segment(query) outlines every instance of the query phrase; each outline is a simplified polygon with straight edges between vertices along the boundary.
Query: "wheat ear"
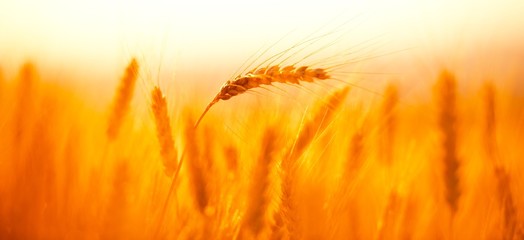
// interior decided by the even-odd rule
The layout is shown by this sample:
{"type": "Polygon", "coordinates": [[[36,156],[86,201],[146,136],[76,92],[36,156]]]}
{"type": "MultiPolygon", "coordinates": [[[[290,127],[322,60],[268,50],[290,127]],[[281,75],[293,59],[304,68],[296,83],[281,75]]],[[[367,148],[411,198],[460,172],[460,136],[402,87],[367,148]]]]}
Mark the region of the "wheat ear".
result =
{"type": "Polygon", "coordinates": [[[336,91],[329,96],[326,101],[322,102],[316,113],[313,118],[309,119],[301,128],[293,145],[288,154],[287,161],[291,163],[300,157],[317,134],[322,132],[329,124],[333,117],[336,111],[344,101],[348,94],[350,89],[349,87],[345,87],[337,91],[336,91]]]}
{"type": "Polygon", "coordinates": [[[460,164],[457,154],[457,130],[456,126],[457,122],[456,105],[456,81],[454,75],[444,70],[440,75],[437,84],[437,100],[439,111],[439,126],[443,136],[442,146],[444,151],[443,161],[444,165],[444,173],[446,192],[446,199],[453,215],[456,213],[458,206],[458,200],[461,194],[459,186],[460,177],[458,171],[460,164]]]}
{"type": "Polygon", "coordinates": [[[205,115],[214,104],[221,100],[227,100],[235,96],[243,93],[251,89],[259,87],[262,85],[271,85],[274,83],[299,84],[302,82],[312,82],[318,80],[325,80],[331,77],[324,68],[312,68],[305,66],[296,67],[292,65],[281,67],[278,65],[274,65],[269,67],[256,68],[246,74],[238,76],[232,80],[228,80],[221,88],[219,92],[209,104],[208,104],[196,123],[195,127],[197,126],[205,115]]]}
{"type": "Polygon", "coordinates": [[[151,99],[152,101],[151,106],[154,116],[157,133],[157,137],[160,145],[160,151],[164,167],[165,174],[168,176],[172,176],[174,172],[177,168],[177,152],[174,146],[174,142],[171,130],[170,122],[167,110],[167,103],[161,91],[158,87],[154,87],[151,93],[151,99]]]}
{"type": "Polygon", "coordinates": [[[206,169],[201,154],[195,129],[191,124],[193,119],[189,117],[188,122],[191,122],[186,126],[185,133],[185,138],[186,142],[185,147],[187,161],[187,165],[189,172],[189,179],[193,193],[194,201],[195,199],[196,206],[200,213],[204,216],[206,215],[206,208],[208,207],[210,195],[209,191],[208,180],[210,176],[207,175],[206,169]]]}
{"type": "Polygon", "coordinates": [[[269,187],[271,180],[270,174],[273,163],[276,157],[277,149],[276,133],[274,127],[268,127],[263,137],[261,152],[258,158],[253,171],[253,176],[250,187],[248,191],[248,206],[244,217],[243,228],[245,230],[249,230],[254,237],[258,236],[264,229],[266,225],[265,215],[270,202],[269,187]]]}
{"type": "Polygon", "coordinates": [[[138,70],[139,68],[138,63],[134,57],[128,65],[123,76],[120,81],[118,89],[114,98],[111,114],[109,118],[109,122],[107,130],[107,135],[109,139],[115,139],[118,135],[121,126],[125,115],[127,114],[134,90],[136,84],[136,80],[138,76],[138,70]]]}
{"type": "Polygon", "coordinates": [[[294,194],[297,161],[315,137],[324,130],[332,119],[336,111],[343,103],[349,91],[349,86],[335,92],[328,97],[326,101],[322,101],[320,106],[316,111],[314,116],[305,122],[299,131],[295,142],[287,154],[287,158],[283,160],[281,164],[282,178],[282,188],[281,205],[279,210],[274,216],[276,224],[274,227],[272,239],[280,238],[284,233],[284,229],[287,229],[290,239],[301,239],[301,233],[297,230],[298,220],[296,205],[295,192],[294,194]]]}

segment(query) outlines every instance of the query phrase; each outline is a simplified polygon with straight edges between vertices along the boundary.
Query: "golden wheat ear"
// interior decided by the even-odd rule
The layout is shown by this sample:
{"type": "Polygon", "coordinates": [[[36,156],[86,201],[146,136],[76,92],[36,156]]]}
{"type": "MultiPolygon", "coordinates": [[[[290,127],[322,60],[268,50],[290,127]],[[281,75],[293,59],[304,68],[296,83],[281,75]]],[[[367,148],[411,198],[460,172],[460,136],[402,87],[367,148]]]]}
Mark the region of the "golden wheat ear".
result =
{"type": "Polygon", "coordinates": [[[251,89],[260,87],[262,85],[271,85],[275,83],[294,84],[298,85],[302,82],[311,82],[330,79],[331,77],[330,73],[328,73],[326,69],[320,68],[312,68],[309,66],[304,66],[296,67],[292,65],[282,67],[278,65],[272,65],[274,66],[260,68],[256,68],[246,74],[240,75],[233,79],[225,82],[225,83],[212,101],[208,105],[196,123],[194,129],[198,126],[204,116],[214,104],[220,100],[226,100],[243,93],[251,89]]]}
{"type": "Polygon", "coordinates": [[[109,118],[109,123],[106,130],[107,137],[111,140],[113,140],[117,138],[124,121],[125,116],[128,114],[136,83],[138,76],[139,66],[137,60],[134,58],[132,58],[129,63],[121,79],[117,90],[114,97],[113,104],[109,118]]]}
{"type": "Polygon", "coordinates": [[[461,187],[461,178],[459,169],[461,168],[462,163],[458,155],[457,149],[459,148],[457,124],[459,120],[457,105],[458,98],[457,93],[457,82],[454,74],[446,70],[443,70],[438,77],[437,83],[435,86],[435,92],[438,109],[438,126],[442,134],[442,138],[441,142],[443,154],[441,158],[444,167],[443,172],[445,187],[445,193],[446,201],[451,211],[452,217],[458,212],[459,200],[462,194],[461,187]]]}
{"type": "Polygon", "coordinates": [[[177,151],[174,145],[174,139],[172,134],[170,120],[168,115],[167,106],[167,102],[161,90],[156,85],[151,93],[151,107],[154,117],[157,132],[157,136],[160,147],[160,152],[162,159],[164,167],[165,174],[170,177],[174,174],[178,167],[177,156],[177,151]]]}

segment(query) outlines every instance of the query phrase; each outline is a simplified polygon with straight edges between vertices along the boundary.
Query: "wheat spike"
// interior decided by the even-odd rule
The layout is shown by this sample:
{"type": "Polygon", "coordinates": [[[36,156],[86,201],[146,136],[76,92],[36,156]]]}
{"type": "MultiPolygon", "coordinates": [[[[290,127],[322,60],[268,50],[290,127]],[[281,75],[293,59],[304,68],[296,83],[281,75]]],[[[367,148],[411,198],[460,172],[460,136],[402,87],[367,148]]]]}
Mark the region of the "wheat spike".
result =
{"type": "Polygon", "coordinates": [[[299,132],[296,140],[288,155],[288,162],[293,162],[301,156],[306,149],[306,148],[314,138],[316,134],[320,133],[327,127],[334,115],[336,111],[344,101],[350,89],[348,86],[332,93],[325,102],[322,102],[316,113],[313,118],[309,119],[302,127],[299,132]]]}
{"type": "MultiPolygon", "coordinates": [[[[209,185],[208,181],[210,178],[208,169],[207,169],[199,147],[196,129],[191,126],[191,124],[187,124],[185,132],[185,139],[186,143],[185,150],[187,161],[187,165],[189,172],[189,179],[191,186],[191,190],[193,191],[193,195],[197,209],[204,217],[206,214],[206,209],[208,206],[210,198],[209,185]]],[[[188,122],[192,122],[192,118],[188,117],[188,122]]]]}
{"type": "Polygon", "coordinates": [[[453,216],[455,214],[458,208],[458,201],[461,194],[460,187],[460,179],[459,172],[460,162],[457,156],[457,134],[456,91],[456,81],[454,75],[444,70],[440,75],[436,86],[436,90],[439,115],[438,117],[440,130],[442,132],[443,140],[442,144],[443,150],[443,154],[445,189],[446,200],[453,216]]]}
{"type": "Polygon", "coordinates": [[[117,137],[125,115],[127,114],[134,90],[137,77],[138,77],[138,63],[135,58],[132,58],[126,69],[123,77],[121,78],[118,90],[115,95],[111,113],[107,130],[107,135],[109,139],[114,139],[117,137]]]}
{"type": "Polygon", "coordinates": [[[253,171],[253,176],[249,190],[248,203],[247,210],[244,217],[243,228],[250,231],[254,236],[258,236],[264,229],[266,224],[265,215],[270,202],[269,187],[271,180],[270,174],[273,163],[276,157],[277,149],[276,133],[274,127],[268,127],[263,137],[261,152],[258,158],[253,171]]]}
{"type": "Polygon", "coordinates": [[[170,122],[167,110],[167,103],[161,91],[158,87],[154,87],[151,94],[152,103],[151,104],[151,108],[154,115],[157,132],[157,136],[160,146],[160,151],[164,167],[165,174],[168,176],[172,176],[174,172],[177,168],[177,152],[174,146],[174,142],[171,130],[170,122]]]}
{"type": "Polygon", "coordinates": [[[282,176],[282,187],[281,206],[275,217],[276,226],[274,226],[272,239],[280,238],[284,233],[286,228],[290,239],[301,239],[301,233],[298,228],[298,217],[296,211],[296,202],[294,190],[295,186],[295,179],[297,172],[297,161],[315,137],[324,130],[332,119],[336,111],[343,103],[350,89],[348,86],[335,92],[328,97],[326,101],[322,101],[314,116],[306,122],[299,131],[297,138],[292,147],[287,154],[287,158],[283,160],[281,164],[282,176]]]}
{"type": "Polygon", "coordinates": [[[307,66],[296,67],[292,65],[281,67],[278,65],[274,65],[269,67],[255,68],[246,74],[238,76],[232,80],[228,80],[221,88],[219,92],[207,106],[195,125],[196,128],[205,115],[214,104],[221,100],[227,100],[235,96],[243,93],[251,89],[259,87],[262,85],[271,85],[276,82],[280,83],[295,84],[300,84],[300,82],[312,82],[318,80],[325,80],[331,78],[330,74],[323,68],[311,68],[307,66]]]}

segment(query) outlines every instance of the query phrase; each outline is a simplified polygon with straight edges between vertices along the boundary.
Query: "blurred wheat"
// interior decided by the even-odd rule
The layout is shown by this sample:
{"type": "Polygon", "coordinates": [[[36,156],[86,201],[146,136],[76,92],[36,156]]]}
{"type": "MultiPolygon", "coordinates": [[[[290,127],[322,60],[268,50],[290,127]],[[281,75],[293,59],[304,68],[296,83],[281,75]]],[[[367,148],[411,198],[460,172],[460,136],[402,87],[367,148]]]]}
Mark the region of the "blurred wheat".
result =
{"type": "MultiPolygon", "coordinates": [[[[117,89],[109,116],[92,110],[88,99],[79,98],[73,91],[47,81],[31,62],[22,66],[16,77],[3,79],[0,73],[0,239],[335,239],[522,239],[524,223],[522,181],[518,174],[524,167],[517,159],[524,157],[524,151],[518,147],[523,135],[516,132],[520,112],[504,103],[521,101],[518,97],[501,90],[493,83],[487,84],[476,98],[463,97],[457,86],[461,80],[445,70],[437,78],[433,100],[406,105],[400,102],[402,94],[397,85],[388,85],[381,100],[365,109],[348,101],[355,101],[346,86],[325,96],[318,96],[308,110],[273,106],[285,114],[275,114],[275,109],[242,109],[247,125],[226,124],[228,118],[209,115],[199,128],[194,127],[196,107],[189,101],[177,103],[175,112],[168,108],[166,99],[158,87],[147,89],[151,94],[142,99],[138,95],[136,100],[150,102],[151,116],[135,119],[125,117],[134,106],[131,100],[138,69],[137,60],[131,60],[117,89]],[[179,173],[175,191],[171,192],[174,171],[179,173]],[[185,153],[178,154],[178,145],[185,146],[185,153]],[[179,158],[185,158],[185,165],[179,165],[179,158]],[[224,125],[234,126],[233,134],[224,125]],[[511,146],[511,154],[501,153],[511,146]],[[136,125],[129,123],[143,121],[136,125]]],[[[248,76],[234,81],[254,81],[256,77],[248,76]]],[[[420,76],[431,80],[436,76],[420,76]]]]}

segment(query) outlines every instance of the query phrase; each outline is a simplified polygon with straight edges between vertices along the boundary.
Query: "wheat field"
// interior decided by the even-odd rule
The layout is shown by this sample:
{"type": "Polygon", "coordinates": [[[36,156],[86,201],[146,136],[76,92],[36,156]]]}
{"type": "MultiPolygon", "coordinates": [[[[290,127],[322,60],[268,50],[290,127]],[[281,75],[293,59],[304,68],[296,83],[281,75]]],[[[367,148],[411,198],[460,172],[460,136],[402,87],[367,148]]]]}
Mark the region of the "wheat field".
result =
{"type": "Polygon", "coordinates": [[[122,72],[119,85],[105,111],[99,111],[72,90],[47,80],[34,63],[23,64],[13,79],[0,78],[1,179],[0,184],[0,239],[524,239],[524,234],[523,157],[523,99],[490,82],[464,93],[457,89],[458,80],[451,71],[443,70],[435,76],[423,76],[434,82],[428,101],[407,104],[402,102],[402,93],[393,82],[381,89],[378,101],[366,105],[352,95],[354,88],[345,84],[325,89],[326,94],[312,95],[305,90],[298,91],[311,99],[301,110],[279,102],[292,101],[289,97],[270,103],[276,93],[249,94],[220,102],[220,109],[205,116],[198,127],[193,126],[205,105],[190,104],[197,99],[175,103],[156,85],[141,93],[134,88],[140,80],[141,63],[133,58],[122,72]],[[148,111],[138,114],[133,112],[138,98],[148,103],[148,111]],[[242,99],[257,99],[242,106],[242,99]]]}
{"type": "MultiPolygon", "coordinates": [[[[107,70],[110,61],[94,51],[96,44],[68,47],[96,55],[95,60],[80,68],[71,65],[91,60],[63,63],[45,54],[59,49],[51,37],[41,41],[54,47],[35,61],[19,62],[11,54],[0,57],[0,239],[377,239],[439,239],[451,240],[474,239],[524,240],[524,148],[524,96],[522,92],[522,57],[514,45],[502,46],[501,55],[475,52],[483,45],[469,42],[472,35],[465,39],[462,48],[442,51],[440,44],[448,36],[437,31],[431,50],[443,55],[419,54],[408,64],[387,57],[403,52],[415,55],[402,44],[392,46],[393,51],[380,49],[383,40],[353,33],[357,25],[350,21],[332,29],[305,27],[310,37],[283,38],[273,45],[266,44],[226,79],[220,79],[222,72],[239,57],[229,50],[244,50],[241,45],[261,36],[247,30],[236,35],[238,42],[224,44],[222,49],[228,56],[215,57],[226,38],[199,39],[199,34],[186,38],[176,31],[179,48],[194,44],[194,58],[176,59],[173,74],[162,74],[144,54],[127,54],[114,72],[115,77],[90,74],[101,69],[107,70]],[[74,84],[93,76],[107,80],[91,79],[97,85],[91,90],[74,84]],[[205,55],[216,68],[210,68],[200,55],[205,55]],[[206,52],[205,44],[212,45],[217,52],[206,52]],[[367,68],[361,64],[383,60],[367,68]],[[197,81],[204,76],[214,80],[197,81]]],[[[241,29],[234,15],[229,29],[241,29]]],[[[29,33],[24,44],[33,47],[33,37],[29,33]]],[[[181,28],[186,35],[199,28],[194,27],[181,28]]],[[[251,17],[247,11],[237,11],[240,17],[251,17]]],[[[203,14],[220,14],[214,10],[203,14]]],[[[97,9],[107,5],[98,2],[97,9]]]]}

